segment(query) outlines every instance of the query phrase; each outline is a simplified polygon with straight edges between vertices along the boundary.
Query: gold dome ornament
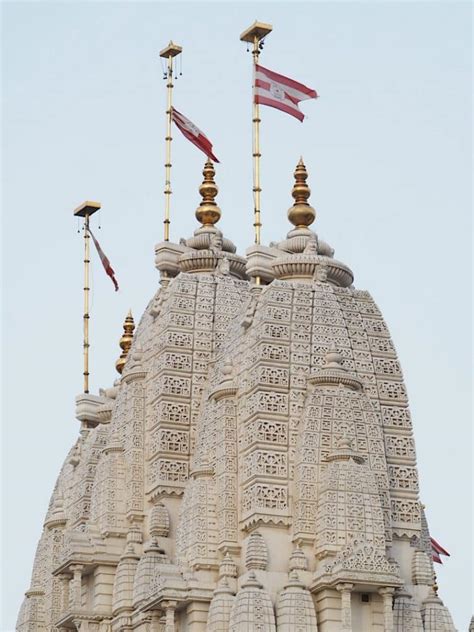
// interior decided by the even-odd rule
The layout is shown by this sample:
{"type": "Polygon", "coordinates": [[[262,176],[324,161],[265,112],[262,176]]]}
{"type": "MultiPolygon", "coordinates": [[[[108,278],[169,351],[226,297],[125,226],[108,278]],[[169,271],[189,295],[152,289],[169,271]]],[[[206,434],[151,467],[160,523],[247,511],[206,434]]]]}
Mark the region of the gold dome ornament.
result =
{"type": "Polygon", "coordinates": [[[306,182],[308,173],[301,157],[294,172],[295,183],[292,190],[292,195],[295,201],[294,205],[288,210],[288,220],[297,228],[304,228],[309,226],[314,222],[316,215],[315,209],[306,202],[310,196],[311,191],[306,182]]]}
{"type": "Polygon", "coordinates": [[[135,327],[134,320],[130,309],[127,315],[124,322],[123,328],[124,332],[120,340],[119,344],[122,350],[122,353],[116,363],[115,366],[119,374],[122,374],[125,363],[127,359],[128,353],[131,347],[133,339],[133,334],[135,327]]]}
{"type": "Polygon", "coordinates": [[[205,164],[203,171],[204,180],[199,188],[199,191],[202,197],[202,201],[196,211],[196,217],[203,226],[212,226],[218,222],[221,216],[221,211],[214,200],[218,192],[218,188],[214,180],[215,170],[212,162],[208,159],[205,164]]]}

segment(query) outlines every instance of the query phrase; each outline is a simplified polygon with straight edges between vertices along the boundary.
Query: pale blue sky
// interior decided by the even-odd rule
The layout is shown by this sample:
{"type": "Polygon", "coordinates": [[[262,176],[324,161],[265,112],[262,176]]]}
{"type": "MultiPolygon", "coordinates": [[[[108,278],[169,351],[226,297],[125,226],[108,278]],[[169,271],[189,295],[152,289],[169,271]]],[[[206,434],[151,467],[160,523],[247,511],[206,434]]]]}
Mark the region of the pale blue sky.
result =
{"type": "MultiPolygon", "coordinates": [[[[286,211],[291,203],[292,172],[301,153],[305,159],[318,215],[314,228],[355,272],[355,286],[371,291],[391,328],[405,375],[412,409],[423,500],[434,537],[452,553],[439,572],[440,595],[452,611],[459,630],[466,630],[471,613],[471,411],[470,407],[471,269],[471,3],[447,2],[170,3],[65,2],[3,3],[3,319],[3,392],[4,502],[3,509],[4,631],[12,630],[23,593],[28,588],[34,552],[51,490],[65,454],[77,435],[79,424],[74,418],[74,399],[82,384],[82,243],[71,211],[86,198],[102,202],[102,230],[97,234],[117,273],[121,289],[117,295],[95,257],[93,279],[91,391],[112,384],[122,322],[130,306],[137,320],[158,284],[153,247],[162,238],[165,87],[157,52],[172,39],[183,46],[183,76],[176,82],[175,105],[210,137],[222,165],[216,166],[223,231],[236,242],[241,253],[252,243],[250,59],[238,35],[256,19],[274,24],[261,58],[262,64],[316,88],[322,98],[302,103],[305,123],[268,108],[262,109],[262,211],[264,243],[282,238],[288,230],[286,211]]],[[[172,240],[192,234],[204,156],[175,131],[173,153],[172,240]]]]}

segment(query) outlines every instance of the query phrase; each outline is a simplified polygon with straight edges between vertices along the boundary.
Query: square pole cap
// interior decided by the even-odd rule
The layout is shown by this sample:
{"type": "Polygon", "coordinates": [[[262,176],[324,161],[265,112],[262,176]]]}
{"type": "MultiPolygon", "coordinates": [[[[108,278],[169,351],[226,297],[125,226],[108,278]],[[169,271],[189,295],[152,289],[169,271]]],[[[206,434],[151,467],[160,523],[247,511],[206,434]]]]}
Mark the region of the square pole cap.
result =
{"type": "Polygon", "coordinates": [[[178,55],[182,52],[182,47],[174,43],[170,40],[169,45],[160,51],[159,56],[165,58],[174,57],[178,55]]]}
{"type": "Polygon", "coordinates": [[[73,215],[79,217],[83,217],[90,216],[101,208],[101,204],[98,202],[90,201],[86,201],[75,209],[73,215]]]}
{"type": "Polygon", "coordinates": [[[273,29],[272,25],[256,21],[252,25],[243,32],[240,37],[240,40],[252,43],[254,43],[256,37],[259,42],[262,39],[272,31],[273,29]]]}

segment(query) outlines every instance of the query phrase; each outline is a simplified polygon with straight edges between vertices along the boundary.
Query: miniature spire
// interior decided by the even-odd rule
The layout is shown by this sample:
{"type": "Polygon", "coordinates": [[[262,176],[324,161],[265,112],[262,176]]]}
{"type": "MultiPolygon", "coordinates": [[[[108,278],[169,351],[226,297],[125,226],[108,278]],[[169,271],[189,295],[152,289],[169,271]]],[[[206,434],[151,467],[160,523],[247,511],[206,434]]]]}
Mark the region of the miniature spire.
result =
{"type": "Polygon", "coordinates": [[[332,342],[328,351],[325,356],[325,368],[334,368],[341,369],[345,370],[342,364],[342,355],[338,351],[334,342],[332,342]]]}
{"type": "Polygon", "coordinates": [[[199,191],[202,197],[202,201],[196,211],[196,218],[205,226],[211,226],[217,223],[221,216],[221,212],[215,201],[215,197],[218,192],[218,188],[214,180],[215,170],[212,162],[208,159],[205,164],[203,171],[204,180],[200,186],[199,191]]]}
{"type": "Polygon", "coordinates": [[[122,350],[122,353],[116,363],[116,369],[121,375],[133,340],[133,334],[135,326],[131,310],[128,313],[123,325],[124,333],[121,338],[119,344],[122,350]]]}
{"type": "Polygon", "coordinates": [[[296,228],[303,228],[307,227],[313,223],[316,215],[314,208],[310,206],[307,201],[310,196],[311,191],[306,182],[308,174],[302,158],[300,158],[294,173],[295,183],[292,190],[292,195],[296,203],[288,210],[288,219],[296,228]]]}
{"type": "Polygon", "coordinates": [[[338,442],[338,447],[334,449],[327,455],[325,460],[328,462],[335,461],[347,461],[352,460],[357,463],[362,464],[365,462],[365,459],[356,452],[353,448],[353,441],[345,432],[338,442]]]}

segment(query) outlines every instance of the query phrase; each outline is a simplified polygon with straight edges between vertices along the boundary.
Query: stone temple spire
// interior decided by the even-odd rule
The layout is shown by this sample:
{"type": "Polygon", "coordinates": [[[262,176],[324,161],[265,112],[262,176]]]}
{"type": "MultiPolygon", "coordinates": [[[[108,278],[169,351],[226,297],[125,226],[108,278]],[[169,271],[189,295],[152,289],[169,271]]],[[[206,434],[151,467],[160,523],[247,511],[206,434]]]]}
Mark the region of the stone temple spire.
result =
{"type": "Polygon", "coordinates": [[[353,273],[311,229],[316,213],[309,203],[306,167],[301,160],[296,168],[287,239],[272,245],[253,244],[245,260],[219,229],[213,164],[206,162],[194,235],[178,243],[160,242],[155,251],[163,285],[154,295],[136,329],[131,313],[127,315],[120,344],[122,354],[117,363],[121,387],[78,397],[76,411],[82,430],[62,468],[35,559],[31,583],[19,615],[17,632],[117,632],[124,629],[142,631],[149,623],[154,632],[252,632],[455,632],[450,614],[432,587],[429,532],[421,511],[413,429],[401,367],[386,324],[370,293],[353,287],[353,273]]]}
{"type": "Polygon", "coordinates": [[[301,157],[294,172],[295,183],[292,190],[292,195],[295,201],[294,205],[288,210],[288,220],[297,228],[306,228],[314,222],[316,215],[315,210],[307,201],[312,192],[306,182],[308,175],[305,165],[301,157]]]}
{"type": "Polygon", "coordinates": [[[208,159],[205,164],[203,171],[204,180],[200,186],[199,191],[202,197],[202,201],[196,211],[196,217],[203,226],[212,226],[218,222],[221,216],[221,211],[215,202],[215,198],[218,192],[218,188],[214,180],[215,170],[212,162],[208,159]]]}
{"type": "Polygon", "coordinates": [[[133,338],[133,334],[135,327],[134,320],[130,309],[127,315],[123,326],[124,332],[120,340],[119,344],[122,350],[121,354],[115,365],[117,370],[119,374],[122,374],[125,363],[130,349],[132,344],[133,338]]]}

